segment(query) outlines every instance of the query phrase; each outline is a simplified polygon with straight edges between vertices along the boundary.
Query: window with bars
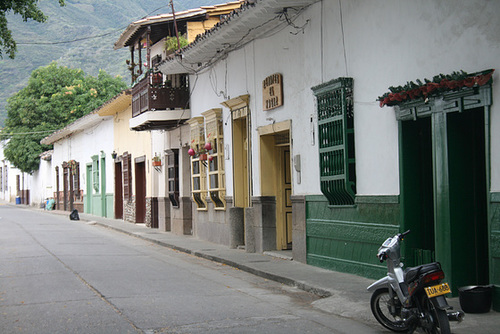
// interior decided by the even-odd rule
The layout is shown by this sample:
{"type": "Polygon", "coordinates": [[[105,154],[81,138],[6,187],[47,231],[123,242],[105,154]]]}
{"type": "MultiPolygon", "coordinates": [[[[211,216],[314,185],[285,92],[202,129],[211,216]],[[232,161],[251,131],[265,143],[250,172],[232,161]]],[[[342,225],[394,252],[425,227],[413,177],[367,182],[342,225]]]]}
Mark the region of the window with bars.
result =
{"type": "Polygon", "coordinates": [[[5,179],[4,184],[4,191],[8,191],[8,171],[9,169],[7,165],[5,165],[4,168],[4,181],[5,179]]]}
{"type": "Polygon", "coordinates": [[[331,205],[353,205],[356,192],[355,155],[354,146],[354,125],[353,102],[353,78],[339,78],[312,88],[317,100],[317,109],[319,144],[320,176],[321,190],[331,205]]]}
{"type": "Polygon", "coordinates": [[[99,175],[99,157],[96,155],[95,155],[91,157],[92,159],[92,182],[95,193],[99,193],[100,188],[99,175]]]}
{"type": "Polygon", "coordinates": [[[123,185],[123,194],[124,200],[130,200],[132,196],[132,172],[131,155],[127,153],[129,152],[124,152],[122,158],[122,163],[123,185]]]}
{"type": "Polygon", "coordinates": [[[78,161],[73,168],[75,169],[73,171],[72,169],[73,180],[73,184],[74,188],[75,196],[77,199],[80,199],[80,167],[78,161]]]}
{"type": "Polygon", "coordinates": [[[179,157],[179,149],[173,149],[166,151],[167,171],[168,192],[169,198],[171,202],[173,207],[179,207],[179,169],[178,165],[179,157]]]}
{"type": "Polygon", "coordinates": [[[206,142],[210,144],[211,148],[208,159],[208,191],[211,199],[214,204],[216,210],[222,210],[226,209],[225,190],[224,148],[222,116],[222,109],[212,109],[201,114],[205,117],[206,137],[206,142]]]}
{"type": "Polygon", "coordinates": [[[206,167],[207,155],[204,151],[205,143],[204,120],[203,117],[194,117],[188,121],[191,128],[191,142],[190,146],[193,151],[193,155],[191,157],[191,167],[192,189],[192,197],[197,206],[197,210],[207,210],[207,205],[206,201],[207,193],[207,178],[206,167]]]}

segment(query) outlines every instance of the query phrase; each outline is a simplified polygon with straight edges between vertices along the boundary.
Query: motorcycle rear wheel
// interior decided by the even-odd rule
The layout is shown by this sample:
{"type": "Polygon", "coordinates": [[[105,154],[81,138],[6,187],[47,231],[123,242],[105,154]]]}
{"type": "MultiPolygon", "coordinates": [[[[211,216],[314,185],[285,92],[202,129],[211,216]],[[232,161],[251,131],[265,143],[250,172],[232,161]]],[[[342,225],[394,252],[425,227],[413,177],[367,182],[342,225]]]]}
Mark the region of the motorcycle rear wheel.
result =
{"type": "Polygon", "coordinates": [[[388,288],[379,288],[372,295],[370,303],[371,309],[374,316],[381,325],[390,330],[396,332],[404,332],[408,331],[409,327],[401,316],[402,305],[395,292],[393,293],[394,297],[391,299],[388,288]],[[389,311],[391,307],[394,307],[394,312],[389,311]]]}
{"type": "Polygon", "coordinates": [[[428,328],[424,329],[427,334],[451,334],[450,326],[446,310],[438,309],[440,308],[435,308],[431,301],[424,295],[424,299],[422,305],[423,305],[424,315],[429,316],[432,321],[432,328],[428,328]]]}

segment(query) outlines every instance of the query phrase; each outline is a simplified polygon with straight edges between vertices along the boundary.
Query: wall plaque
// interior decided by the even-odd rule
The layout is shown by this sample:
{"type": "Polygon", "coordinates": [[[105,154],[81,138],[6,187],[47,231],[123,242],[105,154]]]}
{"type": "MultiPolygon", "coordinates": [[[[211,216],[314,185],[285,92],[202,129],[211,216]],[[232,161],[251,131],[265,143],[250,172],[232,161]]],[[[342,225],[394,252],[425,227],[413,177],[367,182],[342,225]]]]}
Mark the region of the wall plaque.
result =
{"type": "Polygon", "coordinates": [[[263,110],[265,111],[269,110],[274,109],[283,105],[283,93],[282,78],[282,74],[276,73],[265,78],[262,85],[263,89],[263,110]]]}

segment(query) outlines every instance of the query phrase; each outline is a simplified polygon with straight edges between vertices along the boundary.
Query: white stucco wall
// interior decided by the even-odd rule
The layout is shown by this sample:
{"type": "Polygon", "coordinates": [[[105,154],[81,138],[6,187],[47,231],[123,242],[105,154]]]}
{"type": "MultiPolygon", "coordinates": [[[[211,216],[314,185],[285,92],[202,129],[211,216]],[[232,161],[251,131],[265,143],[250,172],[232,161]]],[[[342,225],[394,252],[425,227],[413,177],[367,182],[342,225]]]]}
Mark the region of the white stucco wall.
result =
{"type": "Polygon", "coordinates": [[[53,173],[52,165],[52,161],[40,159],[39,170],[34,172],[32,175],[32,179],[30,191],[31,205],[38,206],[49,198],[53,197],[54,190],[52,180],[53,180],[52,171],[53,173]]]}
{"type": "MultiPolygon", "coordinates": [[[[54,153],[52,157],[52,169],[59,165],[60,171],[60,191],[63,191],[62,178],[62,163],[70,160],[74,160],[80,163],[80,187],[86,195],[87,186],[86,173],[86,164],[92,164],[92,155],[98,155],[100,162],[101,152],[105,152],[106,162],[106,193],[113,193],[114,189],[114,178],[113,159],[110,157],[113,150],[113,119],[109,117],[101,117],[101,121],[80,132],[74,134],[55,143],[54,144],[54,153]]],[[[53,171],[53,191],[56,191],[56,175],[53,171]]]]}
{"type": "MultiPolygon", "coordinates": [[[[422,1],[343,0],[318,2],[305,10],[293,23],[297,26],[305,26],[303,32],[291,27],[254,41],[233,52],[210,68],[190,77],[191,83],[195,82],[191,105],[191,117],[198,116],[208,109],[220,107],[221,101],[250,93],[250,107],[252,115],[253,194],[260,195],[258,138],[257,127],[272,124],[271,118],[276,122],[292,119],[292,156],[300,154],[302,164],[301,183],[297,184],[294,171],[293,194],[320,194],[317,132],[313,143],[311,136],[311,115],[315,115],[315,101],[310,87],[344,76],[354,78],[354,98],[357,188],[358,195],[399,195],[398,126],[391,107],[380,108],[376,98],[388,91],[389,86],[403,85],[412,80],[430,78],[440,73],[446,74],[462,70],[470,73],[500,66],[500,38],[499,1],[466,0],[422,1]],[[284,106],[268,112],[262,111],[262,79],[274,73],[283,73],[284,106]]],[[[500,191],[500,104],[491,106],[491,191],[500,191]]],[[[226,160],[226,180],[232,180],[231,162],[226,160]]],[[[500,100],[500,87],[493,85],[493,101],[500,100]]],[[[232,196],[232,183],[227,182],[227,195],[232,196]]],[[[223,121],[229,120],[229,111],[224,108],[223,121]]],[[[231,134],[230,121],[224,128],[226,134],[231,134]]],[[[499,81],[497,71],[493,80],[499,81]]],[[[229,135],[225,143],[231,145],[229,135]]],[[[314,128],[318,124],[314,116],[314,128]]]]}
{"type": "Polygon", "coordinates": [[[8,202],[15,203],[17,195],[17,177],[19,177],[19,188],[22,190],[30,189],[30,197],[31,199],[32,185],[32,176],[26,173],[23,173],[18,169],[12,165],[10,161],[5,158],[3,150],[6,143],[5,141],[0,141],[0,156],[1,178],[2,182],[0,184],[0,199],[8,202]]]}

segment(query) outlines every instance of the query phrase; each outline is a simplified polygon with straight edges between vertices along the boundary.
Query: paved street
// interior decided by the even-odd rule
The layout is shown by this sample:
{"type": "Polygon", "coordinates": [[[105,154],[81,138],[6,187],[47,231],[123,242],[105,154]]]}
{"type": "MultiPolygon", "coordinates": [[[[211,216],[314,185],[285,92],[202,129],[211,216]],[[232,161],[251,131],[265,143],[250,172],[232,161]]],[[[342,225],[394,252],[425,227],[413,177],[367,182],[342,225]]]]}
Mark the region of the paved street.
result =
{"type": "Polygon", "coordinates": [[[0,333],[384,333],[380,329],[337,316],[311,306],[319,297],[312,294],[249,274],[239,270],[176,251],[84,221],[71,221],[65,216],[50,215],[24,208],[2,205],[0,209],[0,333]]]}

